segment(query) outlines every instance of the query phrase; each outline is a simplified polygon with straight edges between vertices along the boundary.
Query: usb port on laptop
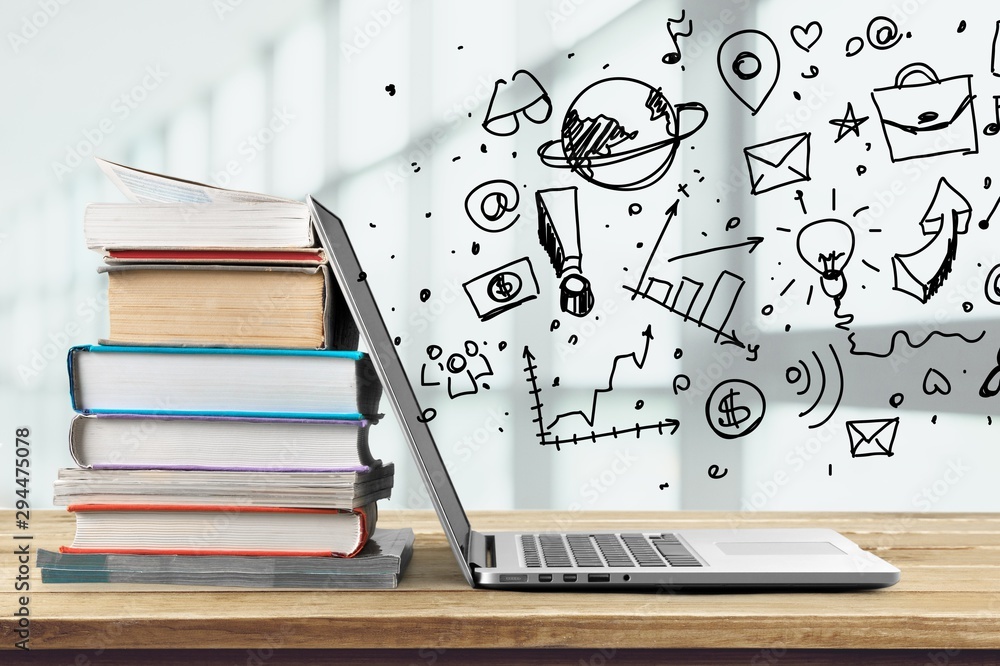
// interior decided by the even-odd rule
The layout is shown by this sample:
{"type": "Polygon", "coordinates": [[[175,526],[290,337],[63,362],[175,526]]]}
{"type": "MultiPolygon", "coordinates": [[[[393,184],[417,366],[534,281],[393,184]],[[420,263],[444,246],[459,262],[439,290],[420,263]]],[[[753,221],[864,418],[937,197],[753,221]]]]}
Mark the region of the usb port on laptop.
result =
{"type": "Polygon", "coordinates": [[[610,582],[610,573],[599,573],[597,574],[588,574],[588,582],[610,582]]]}
{"type": "Polygon", "coordinates": [[[539,582],[544,583],[551,582],[553,577],[552,574],[539,574],[538,579],[539,582]]]}
{"type": "Polygon", "coordinates": [[[564,574],[563,577],[564,582],[576,582],[577,580],[577,574],[564,574]]]}

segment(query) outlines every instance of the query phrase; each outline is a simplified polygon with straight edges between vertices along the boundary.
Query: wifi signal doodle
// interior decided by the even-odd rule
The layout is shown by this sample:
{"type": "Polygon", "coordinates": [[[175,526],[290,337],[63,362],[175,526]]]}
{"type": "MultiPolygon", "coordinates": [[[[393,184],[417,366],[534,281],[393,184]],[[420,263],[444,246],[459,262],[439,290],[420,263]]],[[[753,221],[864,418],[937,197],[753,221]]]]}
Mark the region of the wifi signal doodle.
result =
{"type": "Polygon", "coordinates": [[[832,344],[828,346],[836,373],[830,373],[829,382],[827,368],[816,351],[812,351],[811,355],[816,364],[814,370],[810,370],[810,365],[804,360],[799,360],[797,365],[789,366],[785,372],[786,381],[791,385],[805,384],[801,390],[796,391],[796,395],[807,396],[813,388],[814,383],[819,385],[815,398],[808,408],[797,415],[804,418],[816,409],[827,393],[828,389],[832,392],[833,379],[837,381],[836,398],[830,412],[821,420],[807,427],[811,429],[820,427],[829,421],[838,408],[843,396],[844,388],[844,380],[842,367],[838,356],[832,344]],[[814,378],[814,372],[819,376],[814,378]]]}

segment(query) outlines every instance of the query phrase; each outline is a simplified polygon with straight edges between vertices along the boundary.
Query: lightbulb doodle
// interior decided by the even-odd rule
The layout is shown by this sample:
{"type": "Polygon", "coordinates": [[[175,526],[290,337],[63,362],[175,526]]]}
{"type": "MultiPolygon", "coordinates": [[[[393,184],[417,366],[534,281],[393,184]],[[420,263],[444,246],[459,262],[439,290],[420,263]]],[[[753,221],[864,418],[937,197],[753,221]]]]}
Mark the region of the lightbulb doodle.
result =
{"type": "Polygon", "coordinates": [[[855,247],[855,238],[853,227],[839,219],[828,218],[814,221],[804,226],[797,235],[796,246],[800,258],[820,276],[820,285],[824,294],[834,301],[834,316],[839,320],[836,326],[846,330],[853,320],[853,315],[840,313],[841,302],[847,290],[848,285],[844,271],[853,255],[855,247]]]}

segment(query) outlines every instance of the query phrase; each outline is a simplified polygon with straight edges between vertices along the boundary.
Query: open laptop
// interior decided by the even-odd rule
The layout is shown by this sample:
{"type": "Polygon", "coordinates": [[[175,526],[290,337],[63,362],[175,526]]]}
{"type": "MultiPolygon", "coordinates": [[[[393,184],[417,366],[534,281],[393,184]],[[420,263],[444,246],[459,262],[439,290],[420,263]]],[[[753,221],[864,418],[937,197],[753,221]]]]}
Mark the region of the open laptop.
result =
{"type": "Polygon", "coordinates": [[[510,532],[480,533],[472,529],[422,412],[341,220],[310,197],[309,204],[323,245],[330,258],[334,274],[368,348],[385,393],[400,424],[464,578],[473,586],[519,589],[582,589],[787,588],[873,588],[891,586],[899,580],[899,570],[831,529],[767,529],[663,530],[636,532],[510,532]]]}

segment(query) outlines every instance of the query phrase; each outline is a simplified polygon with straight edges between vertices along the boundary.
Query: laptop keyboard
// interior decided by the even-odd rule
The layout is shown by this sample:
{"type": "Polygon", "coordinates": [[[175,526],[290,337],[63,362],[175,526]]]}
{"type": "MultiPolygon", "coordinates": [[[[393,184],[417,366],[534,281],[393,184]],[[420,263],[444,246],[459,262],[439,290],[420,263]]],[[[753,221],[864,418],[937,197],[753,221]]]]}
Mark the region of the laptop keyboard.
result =
{"type": "Polygon", "coordinates": [[[661,534],[648,537],[639,533],[615,534],[522,534],[519,538],[525,566],[530,568],[617,567],[702,567],[701,563],[674,534],[661,534]]]}

